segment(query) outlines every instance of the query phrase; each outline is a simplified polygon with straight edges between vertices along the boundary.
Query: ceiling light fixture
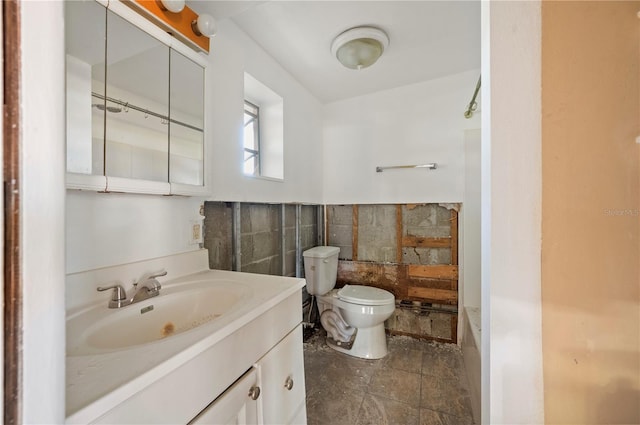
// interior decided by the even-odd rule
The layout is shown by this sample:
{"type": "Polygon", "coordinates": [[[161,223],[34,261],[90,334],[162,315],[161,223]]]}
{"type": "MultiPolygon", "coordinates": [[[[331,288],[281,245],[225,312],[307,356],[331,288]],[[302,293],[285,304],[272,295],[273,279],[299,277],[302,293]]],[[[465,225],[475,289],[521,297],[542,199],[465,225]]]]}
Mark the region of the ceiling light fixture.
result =
{"type": "Polygon", "coordinates": [[[202,36],[211,37],[215,35],[217,31],[217,24],[215,20],[211,15],[205,14],[200,14],[197,19],[192,21],[191,26],[194,33],[198,36],[202,36]]]}
{"type": "Polygon", "coordinates": [[[368,26],[351,28],[337,36],[333,41],[331,47],[331,53],[347,68],[359,70],[373,65],[380,57],[389,44],[389,38],[385,32],[377,28],[368,26]]]}
{"type": "Polygon", "coordinates": [[[185,0],[157,0],[157,2],[162,10],[167,10],[170,12],[175,13],[179,13],[184,9],[185,5],[185,0]]]}

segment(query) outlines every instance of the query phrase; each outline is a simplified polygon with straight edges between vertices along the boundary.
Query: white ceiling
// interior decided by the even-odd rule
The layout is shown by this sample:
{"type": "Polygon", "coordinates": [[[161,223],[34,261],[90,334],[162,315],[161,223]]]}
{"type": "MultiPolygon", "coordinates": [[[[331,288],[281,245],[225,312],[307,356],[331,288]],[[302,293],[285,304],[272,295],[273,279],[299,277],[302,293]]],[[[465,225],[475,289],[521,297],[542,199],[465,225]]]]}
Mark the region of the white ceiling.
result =
{"type": "Polygon", "coordinates": [[[202,1],[190,2],[197,12],[213,14],[218,20],[231,19],[314,95],[319,100],[325,103],[419,82],[474,69],[480,69],[480,1],[237,1],[202,1]],[[358,71],[345,68],[330,54],[330,44],[336,36],[347,29],[362,25],[369,25],[381,28],[390,36],[390,45],[378,62],[369,68],[358,71]]]}

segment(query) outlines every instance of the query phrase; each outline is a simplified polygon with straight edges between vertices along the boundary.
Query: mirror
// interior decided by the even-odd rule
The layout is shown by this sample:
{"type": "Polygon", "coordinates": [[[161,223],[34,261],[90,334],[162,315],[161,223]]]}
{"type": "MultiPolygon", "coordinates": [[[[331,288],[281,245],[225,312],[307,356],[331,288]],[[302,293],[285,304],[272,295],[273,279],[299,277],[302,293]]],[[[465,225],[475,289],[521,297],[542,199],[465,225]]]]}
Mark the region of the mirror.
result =
{"type": "Polygon", "coordinates": [[[168,182],[169,122],[169,48],[159,41],[112,12],[108,10],[107,31],[107,80],[106,126],[105,137],[106,147],[105,168],[107,176],[168,182]]]}
{"type": "Polygon", "coordinates": [[[200,66],[172,48],[170,59],[171,64],[170,87],[171,108],[170,113],[171,119],[170,126],[170,182],[194,185],[204,185],[204,69],[200,66]]]}
{"type": "Polygon", "coordinates": [[[104,101],[105,89],[105,48],[106,26],[106,8],[97,2],[89,1],[87,2],[66,2],[65,9],[66,79],[67,93],[66,103],[67,131],[67,171],[75,173],[94,175],[104,175],[104,128],[106,105],[104,101]]]}
{"type": "MultiPolygon", "coordinates": [[[[147,193],[139,184],[126,185],[126,181],[148,181],[165,183],[167,189],[148,192],[153,193],[180,193],[181,185],[204,187],[204,60],[186,47],[175,42],[160,29],[143,22],[144,31],[134,24],[143,19],[119,3],[112,3],[106,8],[97,1],[66,2],[65,15],[67,63],[67,171],[71,173],[119,178],[117,190],[147,193]],[[178,184],[169,190],[167,183],[178,184]]],[[[74,181],[71,187],[86,188],[74,181]]],[[[182,189],[188,194],[192,194],[193,190],[182,189]]]]}

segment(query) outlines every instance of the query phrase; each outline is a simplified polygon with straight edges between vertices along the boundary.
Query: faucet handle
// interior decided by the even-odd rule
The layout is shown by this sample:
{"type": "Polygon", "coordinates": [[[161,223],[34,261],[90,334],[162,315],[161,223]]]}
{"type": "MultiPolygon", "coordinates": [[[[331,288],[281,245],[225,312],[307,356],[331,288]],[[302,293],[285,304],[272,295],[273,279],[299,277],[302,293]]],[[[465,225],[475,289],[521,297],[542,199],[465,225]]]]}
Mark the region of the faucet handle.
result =
{"type": "Polygon", "coordinates": [[[112,301],[121,301],[126,300],[126,292],[123,286],[119,284],[115,284],[107,287],[97,287],[97,291],[101,291],[100,292],[108,290],[113,289],[111,300],[112,301]]]}
{"type": "Polygon", "coordinates": [[[167,271],[165,270],[161,270],[160,272],[150,274],[150,275],[145,277],[148,279],[153,279],[159,277],[165,276],[167,275],[167,271]]]}
{"type": "Polygon", "coordinates": [[[167,271],[166,270],[162,270],[158,272],[152,272],[144,274],[137,282],[134,282],[134,288],[137,288],[138,284],[142,284],[147,281],[163,276],[167,275],[167,271]]]}

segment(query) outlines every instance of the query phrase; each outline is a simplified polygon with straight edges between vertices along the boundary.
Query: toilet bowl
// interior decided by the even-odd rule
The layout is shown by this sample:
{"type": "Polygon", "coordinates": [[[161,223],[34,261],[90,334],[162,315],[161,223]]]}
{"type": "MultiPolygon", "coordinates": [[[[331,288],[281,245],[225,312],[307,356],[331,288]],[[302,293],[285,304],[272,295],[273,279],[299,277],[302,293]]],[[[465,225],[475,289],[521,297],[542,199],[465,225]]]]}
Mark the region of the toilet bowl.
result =
{"type": "Polygon", "coordinates": [[[377,359],[387,356],[387,347],[384,322],[395,311],[395,298],[390,292],[377,288],[361,285],[347,285],[339,289],[334,289],[336,281],[339,248],[326,246],[313,248],[303,253],[308,292],[316,297],[321,323],[327,334],[327,344],[337,351],[356,357],[371,359],[377,359]]]}

